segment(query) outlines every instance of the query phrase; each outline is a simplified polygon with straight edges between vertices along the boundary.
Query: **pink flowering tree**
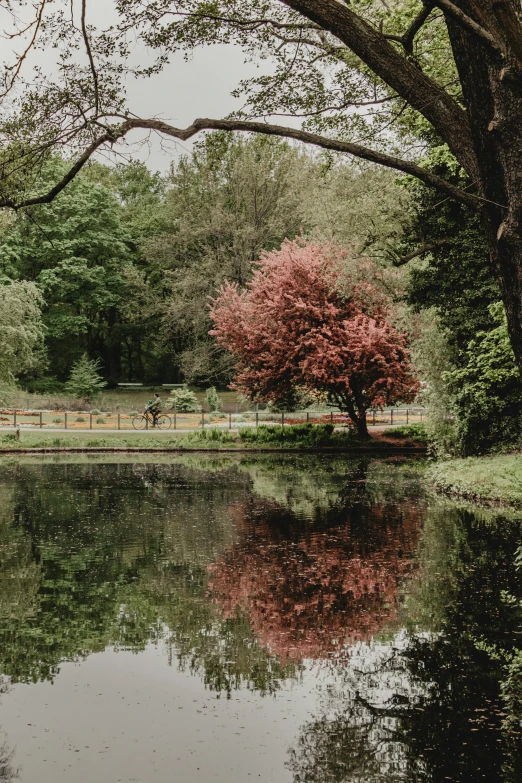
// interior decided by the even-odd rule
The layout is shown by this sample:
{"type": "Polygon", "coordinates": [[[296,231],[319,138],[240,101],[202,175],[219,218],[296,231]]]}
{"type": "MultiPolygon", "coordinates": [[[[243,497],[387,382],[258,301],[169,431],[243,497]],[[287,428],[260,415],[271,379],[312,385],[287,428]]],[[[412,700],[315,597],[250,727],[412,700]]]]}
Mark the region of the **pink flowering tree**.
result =
{"type": "Polygon", "coordinates": [[[237,373],[232,387],[256,401],[293,405],[299,390],[326,392],[330,400],[348,413],[361,436],[367,436],[366,412],[369,407],[412,401],[419,386],[411,367],[406,335],[398,331],[389,321],[390,306],[367,276],[347,272],[349,258],[346,250],[327,244],[285,241],[280,250],[264,253],[252,279],[243,292],[234,284],[226,283],[211,304],[211,314],[215,327],[210,333],[237,358],[237,373]]]}

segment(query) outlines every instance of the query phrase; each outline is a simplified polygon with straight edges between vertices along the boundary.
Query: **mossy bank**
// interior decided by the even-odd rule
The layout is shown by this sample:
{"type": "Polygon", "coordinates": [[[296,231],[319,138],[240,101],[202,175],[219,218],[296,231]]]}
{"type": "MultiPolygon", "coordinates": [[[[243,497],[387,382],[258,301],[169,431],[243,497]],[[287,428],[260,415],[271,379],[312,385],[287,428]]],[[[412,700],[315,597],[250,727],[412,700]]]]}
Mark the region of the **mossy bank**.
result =
{"type": "Polygon", "coordinates": [[[429,467],[426,474],[427,478],[438,490],[447,494],[473,501],[485,503],[498,503],[522,508],[522,454],[503,454],[497,455],[457,459],[436,463],[429,467]]]}

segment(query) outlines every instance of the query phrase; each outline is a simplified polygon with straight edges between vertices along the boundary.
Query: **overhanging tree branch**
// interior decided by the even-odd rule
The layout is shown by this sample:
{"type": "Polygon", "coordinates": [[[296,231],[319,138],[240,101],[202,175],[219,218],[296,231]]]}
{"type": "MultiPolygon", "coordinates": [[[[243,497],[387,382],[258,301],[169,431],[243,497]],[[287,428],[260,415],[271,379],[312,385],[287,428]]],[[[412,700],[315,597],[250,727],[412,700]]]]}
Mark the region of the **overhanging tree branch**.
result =
{"type": "Polygon", "coordinates": [[[478,36],[481,40],[499,53],[502,53],[502,48],[493,35],[483,27],[466,14],[449,0],[435,0],[435,4],[447,14],[452,17],[462,26],[478,36]]]}
{"type": "Polygon", "coordinates": [[[467,116],[455,100],[441,87],[398,51],[394,45],[386,39],[383,33],[373,27],[349,7],[334,0],[278,0],[320,26],[343,42],[357,56],[382,80],[430,122],[474,181],[478,181],[478,166],[467,116]]]}
{"type": "Polygon", "coordinates": [[[409,253],[401,257],[393,259],[392,262],[395,267],[399,267],[420,256],[437,248],[448,244],[450,240],[447,238],[442,238],[429,242],[425,242],[409,253]]]}
{"type": "Polygon", "coordinates": [[[253,121],[199,118],[190,126],[184,129],[177,128],[159,119],[127,118],[121,125],[109,130],[93,141],[63,178],[47,193],[18,201],[8,198],[0,199],[0,208],[11,208],[16,210],[38,204],[50,203],[71,181],[97,150],[106,143],[113,144],[134,129],[144,129],[153,130],[170,137],[185,141],[203,130],[215,130],[249,132],[294,139],[298,141],[325,149],[348,154],[410,175],[475,209],[479,209],[486,202],[482,197],[466,192],[418,165],[412,162],[346,141],[332,139],[299,129],[253,121]]]}

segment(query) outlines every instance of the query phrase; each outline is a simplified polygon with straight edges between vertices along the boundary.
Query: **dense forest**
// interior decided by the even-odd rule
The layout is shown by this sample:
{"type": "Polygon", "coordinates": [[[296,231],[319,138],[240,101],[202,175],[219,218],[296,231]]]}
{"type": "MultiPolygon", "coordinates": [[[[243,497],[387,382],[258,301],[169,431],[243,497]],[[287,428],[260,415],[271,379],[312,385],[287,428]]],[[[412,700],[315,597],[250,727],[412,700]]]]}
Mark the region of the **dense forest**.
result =
{"type": "MultiPolygon", "coordinates": [[[[248,139],[215,133],[196,145],[192,156],[181,158],[165,177],[150,172],[142,162],[112,168],[93,162],[52,204],[33,207],[4,222],[0,245],[1,274],[9,279],[31,281],[37,285],[44,299],[45,350],[39,364],[21,378],[31,388],[41,388],[53,380],[66,381],[73,363],[86,351],[91,358],[100,358],[104,376],[111,385],[121,381],[225,383],[230,379],[230,359],[217,349],[209,336],[208,302],[226,279],[244,286],[262,249],[278,248],[285,238],[314,235],[351,244],[355,253],[383,252],[400,238],[409,195],[395,183],[393,174],[381,170],[362,171],[333,160],[308,156],[286,142],[253,137],[248,139]]],[[[56,157],[47,167],[50,179],[68,163],[56,157]]]]}

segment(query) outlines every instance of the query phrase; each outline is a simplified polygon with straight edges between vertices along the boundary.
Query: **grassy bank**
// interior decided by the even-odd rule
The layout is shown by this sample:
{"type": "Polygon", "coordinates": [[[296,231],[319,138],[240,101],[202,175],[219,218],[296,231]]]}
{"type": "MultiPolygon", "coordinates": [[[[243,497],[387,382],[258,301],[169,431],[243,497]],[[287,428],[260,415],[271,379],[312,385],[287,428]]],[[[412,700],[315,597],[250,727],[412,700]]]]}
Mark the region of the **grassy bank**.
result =
{"type": "Polygon", "coordinates": [[[0,453],[4,451],[40,449],[141,449],[145,450],[237,449],[331,449],[340,448],[373,450],[422,447],[423,442],[414,428],[410,434],[406,428],[401,428],[401,433],[388,436],[381,434],[364,442],[348,432],[335,432],[331,425],[305,425],[286,426],[283,431],[280,427],[261,426],[257,428],[248,428],[236,433],[213,428],[187,433],[156,432],[138,433],[96,433],[89,431],[70,433],[56,433],[48,431],[21,431],[18,440],[14,431],[0,435],[0,453]]]}
{"type": "Polygon", "coordinates": [[[500,503],[522,507],[522,455],[502,455],[464,458],[441,462],[429,467],[427,477],[440,491],[469,500],[493,503],[500,503]]]}

